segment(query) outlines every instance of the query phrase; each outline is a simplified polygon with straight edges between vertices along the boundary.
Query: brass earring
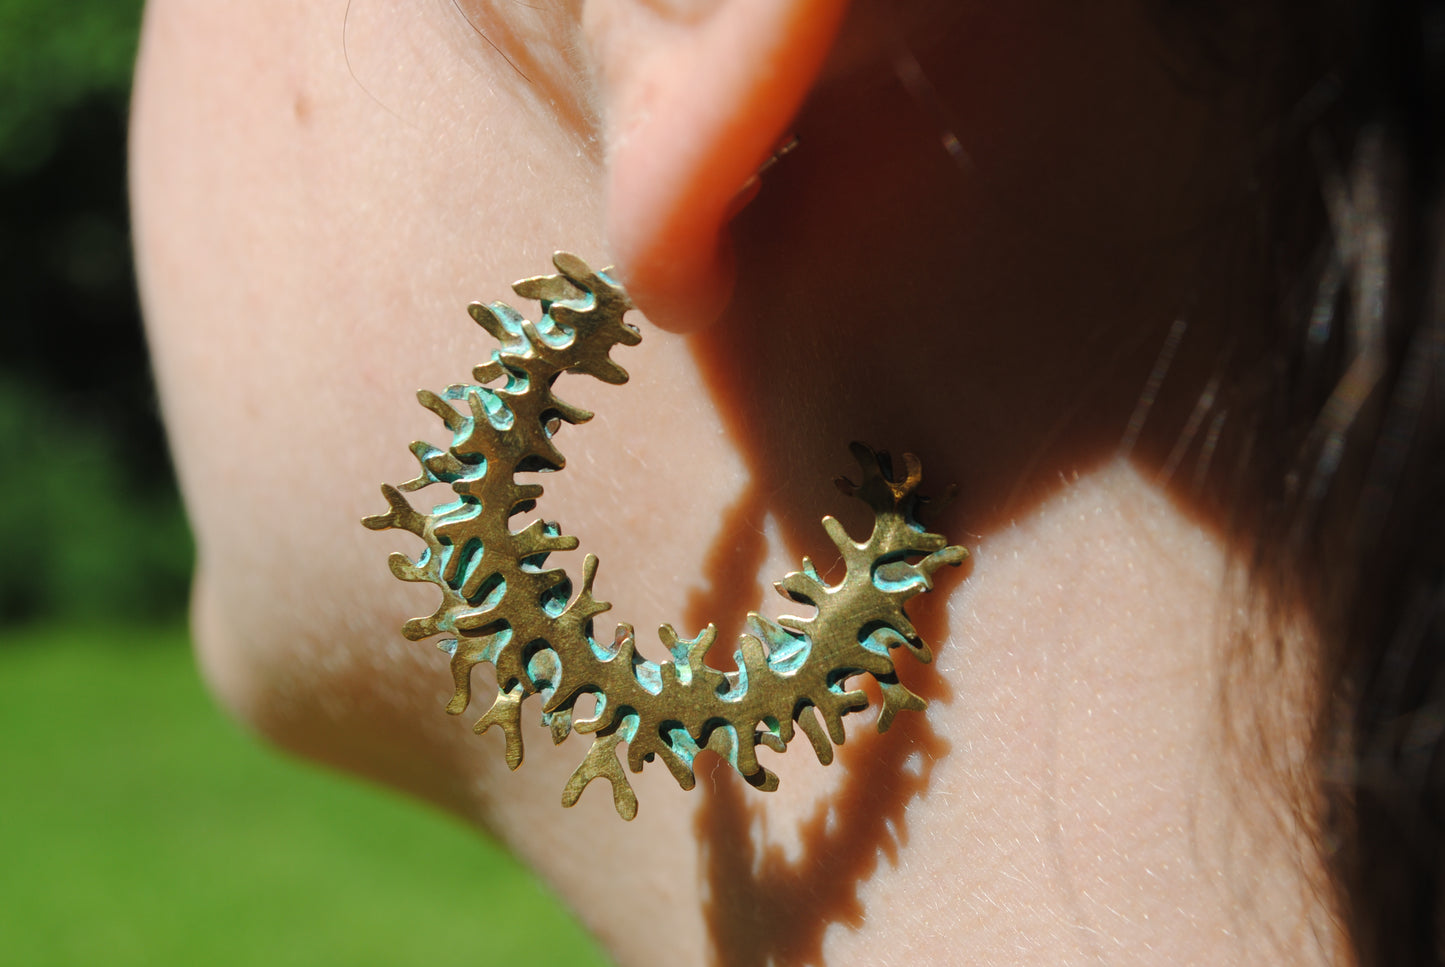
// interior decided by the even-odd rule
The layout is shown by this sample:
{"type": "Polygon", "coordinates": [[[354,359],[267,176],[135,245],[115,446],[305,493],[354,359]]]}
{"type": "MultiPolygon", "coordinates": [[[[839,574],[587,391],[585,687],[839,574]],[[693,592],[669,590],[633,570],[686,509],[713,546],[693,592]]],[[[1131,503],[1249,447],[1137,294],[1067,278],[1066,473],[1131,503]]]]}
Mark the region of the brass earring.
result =
{"type": "Polygon", "coordinates": [[[784,753],[797,723],[824,765],[845,739],[842,718],[869,705],[865,693],[847,688],[848,678],[871,674],[882,690],[877,730],[886,731],[900,710],[924,710],[926,702],[899,682],[889,650],[901,646],[923,663],[932,655],[904,611],[907,600],[930,589],[935,570],[963,562],[968,553],[916,522],[920,462],[905,454],[902,477],[895,480],[887,456],[854,443],[862,482],[838,484],[872,508],[876,519],[868,540],[855,543],[832,516],[822,522],[847,567],[840,583],[827,585],[809,560],[775,586],[790,600],[816,609],[812,617],[748,618],[748,633],[740,635],[736,672],[719,672],[703,662],[717,632],[711,624],[693,639],[684,639],[668,624],[659,631],[672,660],[654,663],[637,655],[631,626],[621,623],[610,645],[593,636],[593,621],[611,606],[592,596],[599,560],[587,554],[579,593],[564,570],[543,566],[550,554],[579,546],[556,523],[539,519],[513,532],[510,519],[534,508],[543,487],[514,479],[518,472],[560,470],[565,461],[552,440],[558,425],[585,423],[593,414],[557,398],[552,387],[562,373],[580,373],[617,385],[629,376],[609,355],[614,346],[636,346],[642,335],[622,318],[632,305],[623,288],[604,271],[595,272],[576,256],[558,252],[553,261],[559,274],[521,280],[512,287],[519,297],[541,302],[542,317],[534,324],[503,303],[470,305],[470,314],[501,346],[472,371],[476,382],[417,394],[453,434],[445,450],[418,441],[410,447],[422,469],[409,483],[381,488],[390,510],[362,521],[368,529],[406,529],[426,542],[418,560],[394,553],[388,562],[396,578],[437,585],[444,598],[433,615],[408,620],[401,631],[411,641],[446,635],[439,647],[450,654],[455,693],[446,711],[458,715],[470,705],[472,667],[489,662],[494,668],[498,695],[473,730],[503,729],[509,767],[522,764],[521,707],[527,697],[541,696],[541,721],[558,744],[572,731],[593,735],[593,745],[564,788],[563,805],[571,806],[595,777],[609,780],[616,809],[625,820],[635,817],[638,801],[618,761],[617,746],[625,742],[632,772],[659,756],[684,790],[695,785],[694,758],[705,747],[723,757],[753,786],[770,792],[779,779],[757,761],[758,744],[784,753]],[[420,514],[403,494],[437,483],[449,485],[457,498],[420,514]],[[593,717],[574,720],[573,706],[584,693],[596,697],[593,717]]]}

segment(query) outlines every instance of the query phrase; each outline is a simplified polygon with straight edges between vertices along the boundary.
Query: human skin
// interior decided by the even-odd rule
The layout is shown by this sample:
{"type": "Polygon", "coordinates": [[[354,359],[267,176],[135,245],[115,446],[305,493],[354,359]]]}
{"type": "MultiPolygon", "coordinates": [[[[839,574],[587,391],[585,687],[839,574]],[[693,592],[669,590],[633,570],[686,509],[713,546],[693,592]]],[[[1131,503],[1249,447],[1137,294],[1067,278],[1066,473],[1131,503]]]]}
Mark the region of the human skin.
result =
{"type": "MultiPolygon", "coordinates": [[[[1182,84],[1144,9],[1130,2],[901,5],[729,0],[700,4],[594,0],[555,7],[462,3],[493,49],[453,7],[377,0],[151,0],[137,78],[132,173],[140,277],[160,387],[199,551],[194,621],[201,665],[220,700],[280,745],[423,796],[497,835],[553,885],[620,963],[1328,963],[1336,944],[1311,845],[1289,829],[1289,794],[1239,746],[1232,709],[1270,697],[1290,721],[1297,681],[1232,684],[1228,656],[1241,625],[1229,543],[1194,478],[1209,478],[1188,418],[1242,324],[1224,325],[1207,238],[1251,122],[1226,85],[1203,96],[1182,84]],[[463,380],[491,348],[463,306],[507,297],[511,280],[547,271],[554,248],[618,264],[640,307],[641,346],[614,353],[633,378],[620,389],[564,376],[558,391],[598,417],[557,437],[569,468],[546,479],[540,510],[602,559],[598,591],[657,658],[645,630],[668,620],[689,634],[713,620],[730,641],[747,610],[788,610],[767,587],[805,556],[834,560],[818,519],[833,512],[857,530],[865,520],[832,486],[853,439],[922,455],[927,490],[960,489],[932,526],[972,550],[970,565],[909,606],[937,659],[900,672],[932,705],[879,737],[861,714],[827,769],[803,747],[767,760],[782,788],[759,794],[707,756],[689,794],[656,764],[634,779],[640,815],[624,824],[599,785],[568,811],[557,800],[585,746],[529,736],[524,767],[508,772],[499,736],[441,712],[452,688],[444,654],[400,637],[401,622],[435,606],[432,591],[392,579],[385,555],[420,549],[403,534],[366,532],[358,519],[385,509],[376,487],[415,475],[408,441],[445,437],[413,393],[463,380]],[[799,139],[720,238],[751,173],[788,133],[799,139]],[[1150,383],[1167,344],[1168,378],[1150,383]]],[[[508,929],[458,910],[459,930],[508,929]]],[[[580,553],[555,559],[578,575],[580,553]]]]}

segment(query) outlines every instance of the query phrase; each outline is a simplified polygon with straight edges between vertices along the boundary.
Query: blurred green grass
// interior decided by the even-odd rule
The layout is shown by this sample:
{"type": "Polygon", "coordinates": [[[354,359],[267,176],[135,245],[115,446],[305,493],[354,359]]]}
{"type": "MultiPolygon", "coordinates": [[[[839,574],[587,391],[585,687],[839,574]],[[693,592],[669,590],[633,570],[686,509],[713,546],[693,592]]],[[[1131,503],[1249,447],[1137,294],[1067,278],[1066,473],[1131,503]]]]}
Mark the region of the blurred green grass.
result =
{"type": "Polygon", "coordinates": [[[0,478],[0,836],[0,965],[127,967],[140,964],[271,965],[597,965],[605,962],[565,911],[511,857],[454,821],[406,800],[279,757],[242,733],[216,710],[196,679],[181,622],[193,554],[156,415],[131,274],[124,169],[127,100],[142,0],[0,0],[0,478]]]}
{"type": "Polygon", "coordinates": [[[606,963],[577,925],[513,859],[456,822],[399,798],[283,759],[263,749],[215,710],[199,684],[180,628],[97,627],[11,629],[0,639],[0,749],[0,963],[48,965],[232,964],[305,965],[565,964],[580,967],[606,963]]]}

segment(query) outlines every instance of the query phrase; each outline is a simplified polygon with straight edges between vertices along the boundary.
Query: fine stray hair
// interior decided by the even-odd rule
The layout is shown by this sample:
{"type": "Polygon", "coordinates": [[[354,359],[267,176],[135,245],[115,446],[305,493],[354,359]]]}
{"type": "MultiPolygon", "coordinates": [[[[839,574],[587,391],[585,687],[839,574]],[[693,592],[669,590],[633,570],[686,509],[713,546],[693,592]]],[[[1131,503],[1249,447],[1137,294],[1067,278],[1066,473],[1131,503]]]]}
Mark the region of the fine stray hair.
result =
{"type": "MultiPolygon", "coordinates": [[[[1284,0],[1250,9],[1254,20],[1216,0],[1161,0],[1162,20],[1181,37],[1197,27],[1199,48],[1222,69],[1253,63],[1257,77],[1272,71],[1286,110],[1261,138],[1255,253],[1269,253],[1272,331],[1249,439],[1241,449],[1235,538],[1248,552],[1251,585],[1271,592],[1281,628],[1291,607],[1303,610],[1315,644],[1309,782],[1300,806],[1330,880],[1330,894],[1359,965],[1437,964],[1445,957],[1445,549],[1445,212],[1442,206],[1442,120],[1445,116],[1445,4],[1437,0],[1337,0],[1313,4],[1284,0]]],[[[1299,648],[1302,637],[1281,632],[1254,647],[1299,648]]],[[[1262,688],[1240,701],[1266,702],[1262,688]]],[[[1290,666],[1291,656],[1275,655],[1275,667],[1290,666]]]]}

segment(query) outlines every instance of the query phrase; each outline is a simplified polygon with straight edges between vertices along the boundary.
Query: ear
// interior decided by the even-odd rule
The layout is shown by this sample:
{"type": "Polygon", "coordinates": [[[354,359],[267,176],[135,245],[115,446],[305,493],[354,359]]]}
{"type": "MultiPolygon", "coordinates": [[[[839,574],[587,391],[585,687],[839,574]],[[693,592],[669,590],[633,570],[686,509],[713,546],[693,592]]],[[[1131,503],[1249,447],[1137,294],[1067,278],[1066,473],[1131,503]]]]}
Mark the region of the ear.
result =
{"type": "Polygon", "coordinates": [[[606,226],[611,253],[637,307],[655,324],[678,332],[696,329],[720,316],[731,294],[734,273],[726,224],[756,186],[754,174],[776,149],[824,63],[848,5],[848,0],[588,0],[583,19],[601,96],[608,160],[606,226]]]}

